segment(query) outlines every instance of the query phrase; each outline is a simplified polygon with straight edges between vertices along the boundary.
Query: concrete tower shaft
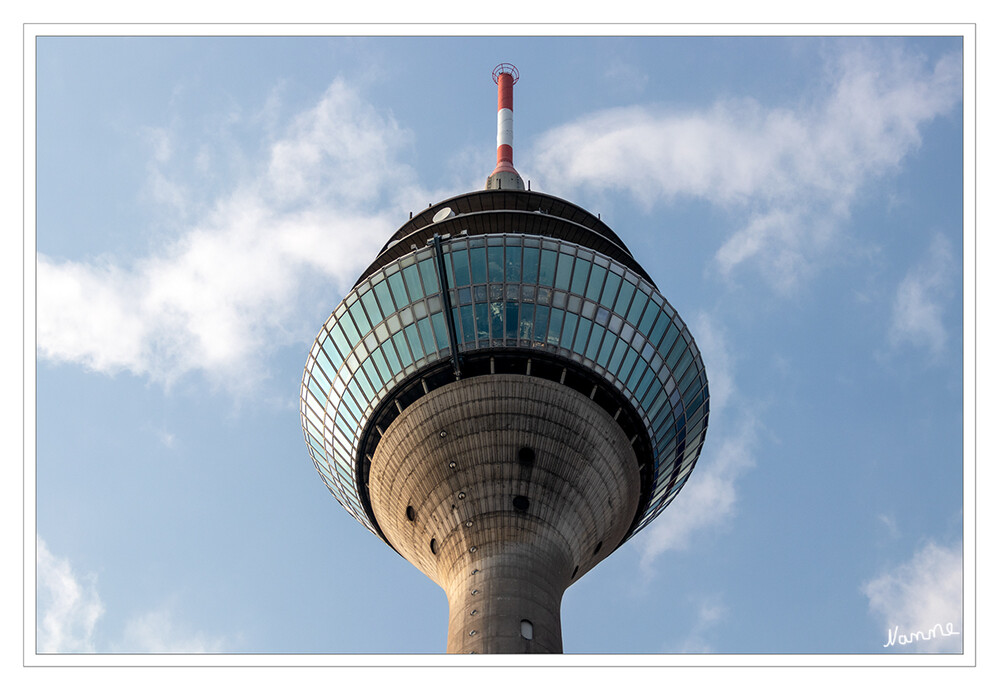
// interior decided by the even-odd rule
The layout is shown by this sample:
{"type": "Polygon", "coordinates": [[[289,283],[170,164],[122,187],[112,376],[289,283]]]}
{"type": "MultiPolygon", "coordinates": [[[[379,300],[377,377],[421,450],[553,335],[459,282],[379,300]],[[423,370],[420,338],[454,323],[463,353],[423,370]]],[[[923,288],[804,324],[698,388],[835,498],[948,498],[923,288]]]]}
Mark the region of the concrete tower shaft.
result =
{"type": "Polygon", "coordinates": [[[560,601],[566,588],[617,547],[626,535],[638,505],[640,484],[637,459],[628,438],[609,414],[586,396],[558,382],[518,375],[490,375],[454,382],[429,393],[404,411],[383,435],[370,469],[369,488],[373,512],[388,541],[407,559],[446,590],[450,609],[448,653],[502,653],[561,652],[560,601]]]}

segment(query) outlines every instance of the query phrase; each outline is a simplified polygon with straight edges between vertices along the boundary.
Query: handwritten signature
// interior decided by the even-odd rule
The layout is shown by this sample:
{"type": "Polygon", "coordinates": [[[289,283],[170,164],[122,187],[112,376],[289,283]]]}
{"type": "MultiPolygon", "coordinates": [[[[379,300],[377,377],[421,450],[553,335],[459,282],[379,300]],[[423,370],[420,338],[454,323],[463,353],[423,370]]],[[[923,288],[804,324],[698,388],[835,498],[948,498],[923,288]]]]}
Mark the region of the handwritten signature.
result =
{"type": "Polygon", "coordinates": [[[938,623],[925,632],[920,631],[899,635],[897,626],[888,629],[888,642],[882,646],[886,648],[897,644],[904,645],[913,643],[920,640],[930,640],[939,637],[946,637],[956,635],[960,635],[960,632],[953,630],[953,624],[949,622],[944,626],[938,623]]]}

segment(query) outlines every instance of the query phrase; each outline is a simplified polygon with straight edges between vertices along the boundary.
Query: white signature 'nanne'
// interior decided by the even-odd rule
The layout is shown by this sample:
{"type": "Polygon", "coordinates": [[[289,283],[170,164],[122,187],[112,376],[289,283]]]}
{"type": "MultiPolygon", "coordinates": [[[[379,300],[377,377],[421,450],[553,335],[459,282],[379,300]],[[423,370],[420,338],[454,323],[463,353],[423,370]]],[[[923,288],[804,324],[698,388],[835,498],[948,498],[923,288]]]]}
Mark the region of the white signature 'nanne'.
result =
{"type": "Polygon", "coordinates": [[[944,637],[956,635],[960,635],[960,632],[953,630],[953,624],[948,622],[945,627],[939,623],[930,628],[926,633],[919,631],[911,633],[907,636],[898,634],[898,626],[888,629],[888,642],[883,647],[893,646],[896,642],[902,645],[910,644],[919,640],[929,640],[938,637],[944,637]]]}

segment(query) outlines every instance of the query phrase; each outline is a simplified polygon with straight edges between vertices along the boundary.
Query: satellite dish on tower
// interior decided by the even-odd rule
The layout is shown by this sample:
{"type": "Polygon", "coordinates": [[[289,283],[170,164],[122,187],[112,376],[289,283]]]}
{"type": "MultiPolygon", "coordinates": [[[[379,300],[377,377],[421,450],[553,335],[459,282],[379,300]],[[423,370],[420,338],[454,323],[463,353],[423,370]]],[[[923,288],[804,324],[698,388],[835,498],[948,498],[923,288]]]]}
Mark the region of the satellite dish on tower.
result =
{"type": "Polygon", "coordinates": [[[433,217],[433,222],[435,223],[440,222],[447,219],[456,216],[455,212],[449,207],[444,207],[436,213],[433,217]]]}

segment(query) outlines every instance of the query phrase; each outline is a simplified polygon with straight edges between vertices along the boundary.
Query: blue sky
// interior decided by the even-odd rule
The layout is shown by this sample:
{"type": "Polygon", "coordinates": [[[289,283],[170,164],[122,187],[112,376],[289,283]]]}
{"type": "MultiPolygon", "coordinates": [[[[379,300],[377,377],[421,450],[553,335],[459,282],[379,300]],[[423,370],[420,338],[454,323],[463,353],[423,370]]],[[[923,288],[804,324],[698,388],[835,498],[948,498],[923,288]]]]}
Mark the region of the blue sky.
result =
{"type": "Polygon", "coordinates": [[[36,43],[37,394],[36,480],[37,650],[71,652],[437,653],[446,647],[447,607],[443,591],[342,512],[312,467],[301,433],[297,395],[307,351],[323,320],[408,212],[483,185],[495,162],[495,89],[489,73],[502,60],[516,64],[522,76],[515,90],[515,165],[533,189],[561,196],[601,215],[626,243],[689,325],[704,357],[712,392],[712,417],[701,459],[685,489],[660,518],[566,592],[562,612],[566,653],[880,653],[960,651],[963,635],[884,648],[889,627],[906,634],[949,623],[962,632],[964,408],[963,44],[956,38],[49,38],[36,43]]]}

